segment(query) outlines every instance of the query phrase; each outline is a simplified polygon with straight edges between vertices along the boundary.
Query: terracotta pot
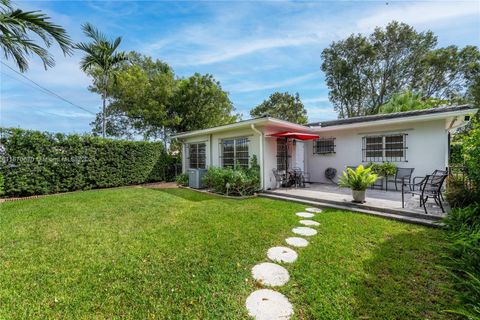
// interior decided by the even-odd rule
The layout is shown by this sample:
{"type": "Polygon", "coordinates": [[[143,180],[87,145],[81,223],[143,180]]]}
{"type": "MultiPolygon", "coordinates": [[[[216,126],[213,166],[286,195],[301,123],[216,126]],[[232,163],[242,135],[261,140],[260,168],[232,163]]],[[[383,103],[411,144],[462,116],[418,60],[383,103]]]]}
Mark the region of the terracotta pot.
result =
{"type": "Polygon", "coordinates": [[[359,203],[364,203],[365,201],[365,197],[366,191],[364,190],[352,190],[352,196],[354,200],[352,201],[359,203]]]}

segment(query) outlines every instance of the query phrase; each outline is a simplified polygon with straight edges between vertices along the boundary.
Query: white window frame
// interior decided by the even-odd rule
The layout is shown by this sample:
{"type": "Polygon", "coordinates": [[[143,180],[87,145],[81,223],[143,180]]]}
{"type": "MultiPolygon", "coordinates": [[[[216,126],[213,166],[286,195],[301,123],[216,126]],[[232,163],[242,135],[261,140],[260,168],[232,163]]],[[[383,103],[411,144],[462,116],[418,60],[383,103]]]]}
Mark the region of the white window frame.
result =
{"type": "Polygon", "coordinates": [[[232,168],[236,169],[239,162],[242,168],[248,168],[250,161],[250,140],[246,137],[234,137],[232,138],[226,138],[221,140],[220,147],[220,152],[219,152],[221,159],[221,163],[223,168],[232,168]],[[232,153],[232,156],[227,158],[224,153],[225,149],[224,148],[226,142],[233,143],[233,151],[228,153],[232,153]],[[237,150],[240,145],[246,145],[247,151],[241,151],[237,150]],[[225,164],[225,159],[229,159],[228,164],[225,164]],[[239,153],[243,153],[243,156],[239,156],[239,153]]]}
{"type": "Polygon", "coordinates": [[[187,149],[188,156],[187,159],[188,168],[191,169],[205,169],[206,167],[206,143],[204,142],[192,142],[194,143],[189,143],[186,145],[187,149]],[[196,151],[192,156],[191,147],[192,149],[192,147],[197,150],[196,151]],[[203,146],[203,152],[199,151],[202,144],[203,146]],[[203,157],[203,161],[201,161],[202,159],[203,157]]]}
{"type": "Polygon", "coordinates": [[[408,134],[404,133],[395,133],[397,134],[379,135],[371,135],[362,137],[362,162],[408,162],[407,157],[407,138],[408,134]],[[389,145],[400,144],[400,142],[389,142],[386,140],[390,137],[399,137],[400,135],[402,138],[401,143],[401,147],[395,148],[388,147],[389,145]],[[367,143],[368,138],[380,138],[381,142],[375,144],[380,147],[369,149],[368,146],[370,145],[374,145],[374,143],[367,143]],[[398,152],[401,151],[403,155],[399,156],[388,155],[389,152],[398,152]],[[368,152],[375,152],[381,155],[368,156],[368,152]]]}

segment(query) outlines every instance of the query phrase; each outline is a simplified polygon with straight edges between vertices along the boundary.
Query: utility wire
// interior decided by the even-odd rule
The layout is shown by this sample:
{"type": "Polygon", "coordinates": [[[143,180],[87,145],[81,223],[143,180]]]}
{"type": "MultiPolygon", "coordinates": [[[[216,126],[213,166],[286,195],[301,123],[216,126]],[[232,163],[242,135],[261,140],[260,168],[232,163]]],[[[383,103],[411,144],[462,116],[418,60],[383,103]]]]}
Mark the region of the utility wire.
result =
{"type": "MultiPolygon", "coordinates": [[[[2,65],[6,66],[8,68],[19,75],[32,83],[43,92],[50,95],[55,97],[75,107],[80,109],[93,115],[97,115],[96,114],[85,108],[76,104],[61,96],[53,91],[42,86],[33,80],[29,78],[23,74],[14,69],[2,61],[0,61],[2,65]]],[[[19,78],[15,80],[19,81],[19,78]]]]}

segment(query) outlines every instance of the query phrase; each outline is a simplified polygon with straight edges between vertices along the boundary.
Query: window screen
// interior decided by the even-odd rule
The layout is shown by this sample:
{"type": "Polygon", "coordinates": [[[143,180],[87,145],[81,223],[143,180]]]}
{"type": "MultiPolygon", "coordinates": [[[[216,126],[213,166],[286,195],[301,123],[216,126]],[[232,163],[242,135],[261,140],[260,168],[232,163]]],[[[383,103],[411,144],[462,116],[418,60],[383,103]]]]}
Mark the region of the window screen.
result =
{"type": "Polygon", "coordinates": [[[314,150],[313,151],[314,154],[326,154],[335,153],[335,138],[321,138],[323,139],[318,139],[314,141],[313,146],[314,150]]]}
{"type": "Polygon", "coordinates": [[[221,148],[222,166],[228,168],[236,168],[238,164],[242,168],[249,168],[249,142],[248,138],[233,138],[231,139],[226,139],[222,140],[221,144],[221,148]]]}
{"type": "Polygon", "coordinates": [[[205,168],[206,162],[206,144],[204,143],[193,143],[188,145],[189,164],[189,168],[195,169],[200,168],[205,168]]]}
{"type": "Polygon", "coordinates": [[[363,145],[362,149],[363,153],[363,161],[365,162],[370,161],[374,162],[393,161],[398,162],[407,161],[406,154],[407,147],[406,146],[406,140],[407,134],[397,134],[393,135],[371,136],[363,137],[363,145]]]}

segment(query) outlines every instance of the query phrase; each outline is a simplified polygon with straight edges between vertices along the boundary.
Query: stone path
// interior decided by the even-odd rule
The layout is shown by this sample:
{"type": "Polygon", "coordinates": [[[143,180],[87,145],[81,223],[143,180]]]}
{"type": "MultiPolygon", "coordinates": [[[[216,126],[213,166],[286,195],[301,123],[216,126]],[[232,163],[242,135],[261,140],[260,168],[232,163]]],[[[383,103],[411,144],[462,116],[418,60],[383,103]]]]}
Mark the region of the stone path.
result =
{"type": "MultiPolygon", "coordinates": [[[[258,320],[285,320],[290,318],[294,313],[292,305],[284,295],[271,289],[259,289],[250,294],[246,300],[246,307],[250,316],[258,320]]],[[[289,281],[290,277],[287,269],[275,263],[269,262],[264,262],[256,265],[252,269],[252,277],[262,285],[265,286],[275,287],[284,285],[289,281]]],[[[298,258],[298,254],[293,249],[283,246],[271,247],[267,252],[267,256],[271,261],[281,263],[292,263],[298,258]]],[[[300,224],[309,227],[296,227],[292,229],[292,233],[305,236],[313,236],[317,234],[317,230],[310,227],[319,227],[321,224],[313,220],[299,220],[300,224]]],[[[289,245],[293,247],[308,247],[309,241],[300,237],[290,237],[284,240],[289,245]]],[[[296,215],[303,218],[313,218],[315,213],[319,213],[323,210],[316,208],[306,208],[304,212],[297,212],[296,215]]]]}

